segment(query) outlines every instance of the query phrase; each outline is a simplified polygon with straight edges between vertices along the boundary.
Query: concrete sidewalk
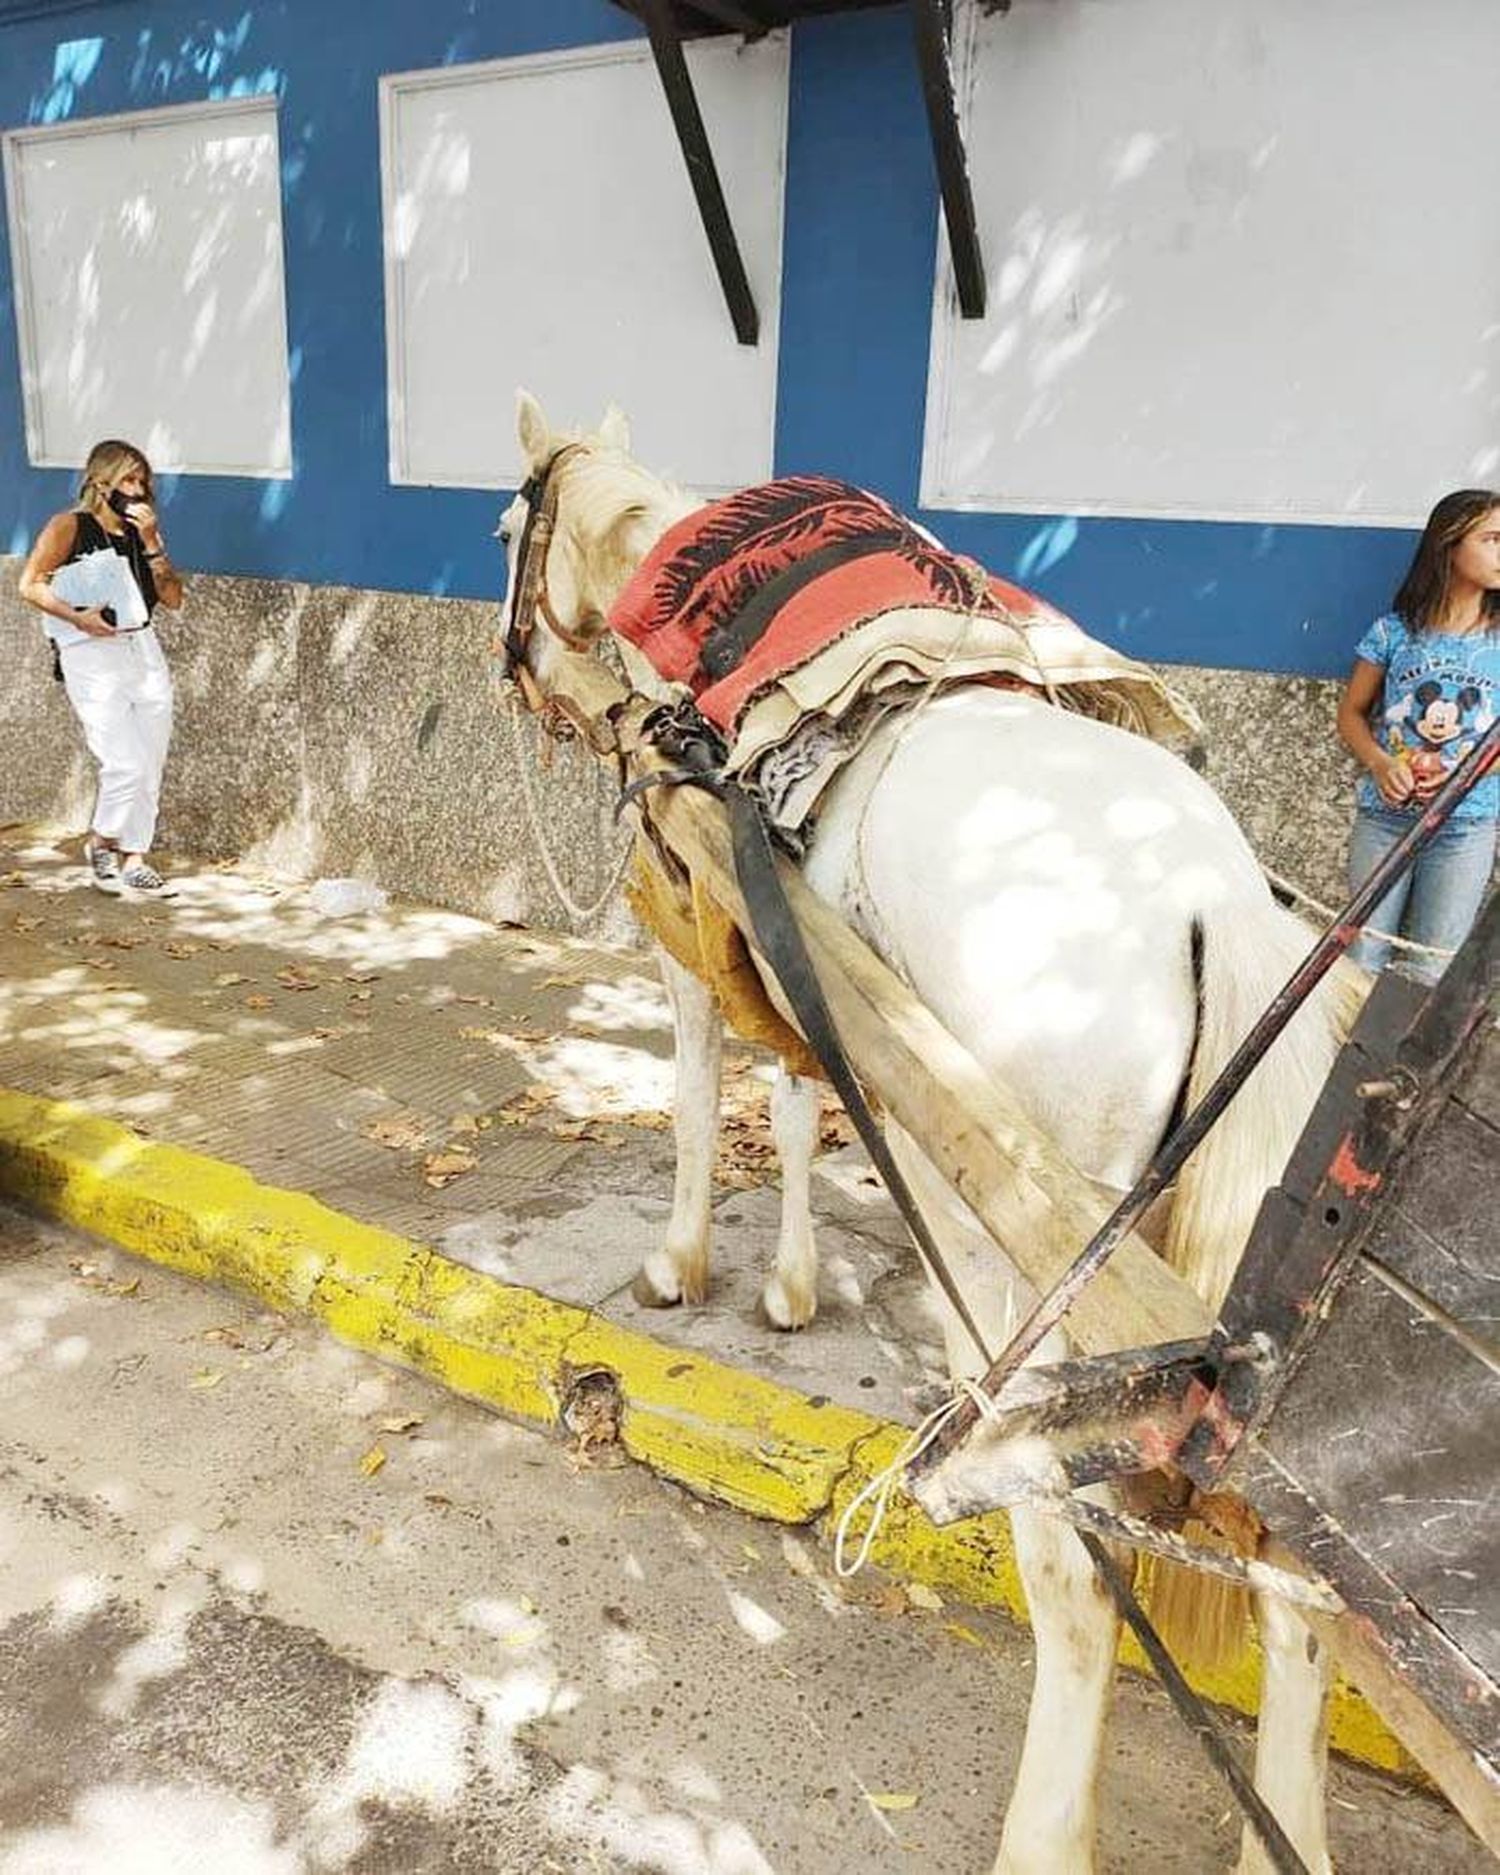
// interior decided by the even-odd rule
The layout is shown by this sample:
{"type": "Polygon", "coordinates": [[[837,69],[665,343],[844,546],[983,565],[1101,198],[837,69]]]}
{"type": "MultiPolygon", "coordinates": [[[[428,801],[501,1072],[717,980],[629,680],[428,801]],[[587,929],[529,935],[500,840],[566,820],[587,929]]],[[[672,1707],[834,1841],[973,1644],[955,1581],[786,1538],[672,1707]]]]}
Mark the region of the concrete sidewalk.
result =
{"type": "MultiPolygon", "coordinates": [[[[728,1100],[710,1305],[699,1311],[641,1311],[628,1284],[666,1222],[672,1174],[670,1029],[665,999],[646,957],[410,905],[343,919],[320,916],[306,890],[228,868],[175,871],[180,896],[159,906],[111,900],[87,885],[77,855],[34,829],[0,833],[0,1193],[108,1236],[126,1248],[322,1318],[342,1338],[427,1372],[503,1411],[569,1429],[582,1448],[606,1438],[689,1486],[764,1515],[830,1528],[851,1496],[887,1463],[944,1380],[940,1332],[898,1218],[832,1110],[813,1191],[823,1254],[819,1318],[803,1335],[780,1336],[759,1319],[756,1304],[779,1213],[767,1119],[770,1061],[739,1045],[726,1051],[728,1100]]],[[[873,1554],[905,1576],[1024,1613],[1003,1517],[937,1530],[897,1499],[873,1554]]],[[[1392,1769],[1402,1754],[1357,1697],[1341,1689],[1332,1712],[1336,1745],[1392,1769]]],[[[1250,1653],[1203,1691],[1251,1710],[1258,1673],[1250,1653]]]]}
{"type": "MultiPolygon", "coordinates": [[[[757,1319],[756,1299],[774,1241],[779,1202],[767,1118],[770,1058],[740,1044],[725,1051],[729,1110],[720,1158],[712,1306],[704,1311],[642,1311],[628,1295],[631,1278],[664,1229],[671,1189],[671,1036],[666,1000],[648,957],[398,903],[379,915],[324,918],[304,889],[221,869],[176,875],[179,897],[161,905],[126,903],[88,888],[73,853],[14,832],[0,838],[0,1085],[81,1105],[149,1137],[246,1168],[258,1181],[311,1194],[335,1211],[437,1250],[470,1269],[587,1308],[667,1343],[723,1359],[879,1417],[915,1421],[914,1399],[944,1379],[940,1330],[904,1248],[904,1230],[855,1146],[819,1163],[815,1199],[824,1254],[819,1320],[811,1334],[785,1337],[757,1319]]],[[[853,1137],[830,1100],[825,1145],[853,1137]]]]}

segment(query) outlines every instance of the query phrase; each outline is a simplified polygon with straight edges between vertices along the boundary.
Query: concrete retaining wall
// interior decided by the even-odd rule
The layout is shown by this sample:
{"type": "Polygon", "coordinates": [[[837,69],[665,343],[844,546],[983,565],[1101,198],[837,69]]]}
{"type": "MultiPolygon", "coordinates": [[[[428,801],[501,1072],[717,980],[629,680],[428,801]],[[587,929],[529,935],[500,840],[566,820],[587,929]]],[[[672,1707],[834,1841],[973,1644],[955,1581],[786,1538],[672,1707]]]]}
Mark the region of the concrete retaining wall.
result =
{"type": "MultiPolygon", "coordinates": [[[[538,854],[539,823],[559,880],[576,910],[591,907],[612,879],[622,844],[611,822],[612,779],[592,757],[566,747],[541,766],[533,726],[520,724],[533,810],[515,758],[515,727],[497,688],[491,646],[498,614],[491,603],[203,575],[190,580],[187,606],[160,624],[177,685],[178,719],[165,785],[159,848],[201,857],[247,858],[299,877],[355,875],[374,879],[393,893],[498,920],[610,935],[628,928],[616,893],[591,921],[572,916],[538,854]]],[[[1352,770],[1332,730],[1338,685],[1318,680],[1178,666],[1167,673],[1200,708],[1208,727],[1210,774],[1266,863],[1329,903],[1341,896],[1352,770]]],[[[0,558],[0,821],[50,820],[83,830],[92,797],[91,767],[61,687],[53,683],[37,616],[15,596],[20,561],[0,558]]]]}

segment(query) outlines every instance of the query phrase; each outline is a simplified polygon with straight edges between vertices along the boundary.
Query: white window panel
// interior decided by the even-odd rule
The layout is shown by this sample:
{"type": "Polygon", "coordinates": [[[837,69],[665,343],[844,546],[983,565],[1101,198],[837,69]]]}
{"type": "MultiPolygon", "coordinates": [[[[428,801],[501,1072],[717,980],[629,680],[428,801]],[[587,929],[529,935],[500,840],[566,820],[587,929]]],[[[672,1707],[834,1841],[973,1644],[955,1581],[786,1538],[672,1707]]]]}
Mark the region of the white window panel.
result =
{"type": "Polygon", "coordinates": [[[761,321],[758,346],[737,344],[653,60],[644,41],[385,78],[381,98],[391,475],[394,482],[496,488],[516,482],[515,390],[533,391],[558,425],[591,427],[612,400],[632,418],[634,448],[645,463],[707,492],[737,487],[769,476],[773,453],[788,54],[785,34],[744,46],[728,39],[691,44],[688,62],[761,321]]]}
{"type": "Polygon", "coordinates": [[[1409,525],[1446,489],[1500,476],[1500,253],[1492,198],[1500,164],[1500,7],[1492,0],[1317,0],[1025,0],[987,20],[966,0],[957,25],[957,71],[990,295],[983,321],[959,318],[946,251],[938,255],[922,497],[934,507],[1409,525]]]}
{"type": "Polygon", "coordinates": [[[3,139],[29,455],[38,466],[77,466],[101,437],[123,437],[144,449],[158,470],[287,478],[292,466],[276,101],[270,97],[183,106],[12,132],[3,139]]]}

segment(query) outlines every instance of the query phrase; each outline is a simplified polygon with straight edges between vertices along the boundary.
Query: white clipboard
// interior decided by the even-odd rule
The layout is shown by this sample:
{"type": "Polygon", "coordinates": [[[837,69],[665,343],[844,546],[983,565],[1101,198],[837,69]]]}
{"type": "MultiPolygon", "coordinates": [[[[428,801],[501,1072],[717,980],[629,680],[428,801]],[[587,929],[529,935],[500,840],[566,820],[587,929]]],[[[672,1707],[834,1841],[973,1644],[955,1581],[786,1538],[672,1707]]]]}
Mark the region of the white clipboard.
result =
{"type": "Polygon", "coordinates": [[[111,548],[103,548],[84,555],[55,569],[49,583],[53,595],[69,605],[84,609],[111,607],[114,613],[116,629],[129,630],[146,624],[150,618],[147,606],[127,560],[111,548]]]}

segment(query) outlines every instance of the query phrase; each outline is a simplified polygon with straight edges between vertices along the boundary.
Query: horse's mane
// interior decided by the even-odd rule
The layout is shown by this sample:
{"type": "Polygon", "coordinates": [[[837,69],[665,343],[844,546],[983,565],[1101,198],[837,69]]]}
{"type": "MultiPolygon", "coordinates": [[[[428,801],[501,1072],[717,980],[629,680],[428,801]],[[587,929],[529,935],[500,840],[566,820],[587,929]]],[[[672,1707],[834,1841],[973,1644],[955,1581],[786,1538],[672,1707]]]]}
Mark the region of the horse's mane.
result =
{"type": "Polygon", "coordinates": [[[625,514],[632,512],[660,515],[667,523],[701,503],[679,487],[656,476],[624,452],[584,437],[578,439],[588,452],[566,463],[566,523],[581,540],[597,541],[609,533],[625,514]]]}

